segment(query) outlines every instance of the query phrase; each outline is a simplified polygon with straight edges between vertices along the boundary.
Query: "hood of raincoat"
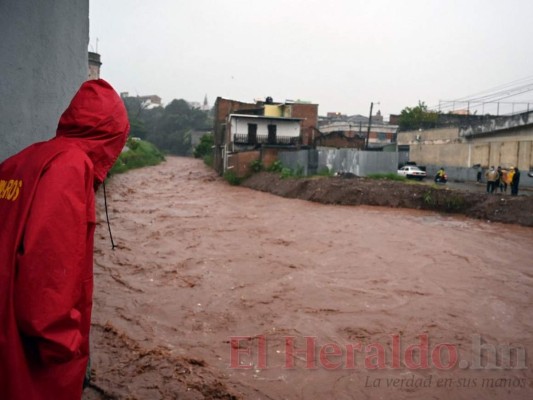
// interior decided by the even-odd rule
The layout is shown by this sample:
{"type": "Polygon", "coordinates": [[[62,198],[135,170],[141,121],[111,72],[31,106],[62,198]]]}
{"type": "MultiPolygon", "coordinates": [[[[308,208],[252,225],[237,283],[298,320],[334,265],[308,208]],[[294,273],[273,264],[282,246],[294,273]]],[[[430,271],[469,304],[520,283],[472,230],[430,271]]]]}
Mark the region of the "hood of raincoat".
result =
{"type": "Polygon", "coordinates": [[[109,83],[101,79],[84,82],[59,120],[56,137],[68,140],[74,140],[79,147],[87,154],[93,163],[95,178],[98,182],[102,182],[118,157],[124,146],[129,132],[129,123],[127,113],[123,101],[109,83]]]}

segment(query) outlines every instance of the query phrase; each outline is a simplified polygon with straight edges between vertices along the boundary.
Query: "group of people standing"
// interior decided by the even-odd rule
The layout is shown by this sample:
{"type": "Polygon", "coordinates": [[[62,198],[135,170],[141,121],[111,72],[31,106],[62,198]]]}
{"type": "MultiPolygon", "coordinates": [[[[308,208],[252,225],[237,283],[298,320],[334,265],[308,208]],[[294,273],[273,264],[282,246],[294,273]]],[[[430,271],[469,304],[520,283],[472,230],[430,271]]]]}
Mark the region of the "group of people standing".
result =
{"type": "Polygon", "coordinates": [[[507,187],[510,186],[511,190],[511,195],[514,196],[518,195],[518,190],[520,178],[520,172],[517,167],[512,167],[508,170],[506,169],[502,169],[499,165],[497,169],[492,165],[489,170],[484,174],[487,180],[487,193],[493,194],[497,192],[499,188],[501,194],[502,193],[507,192],[507,187]]]}

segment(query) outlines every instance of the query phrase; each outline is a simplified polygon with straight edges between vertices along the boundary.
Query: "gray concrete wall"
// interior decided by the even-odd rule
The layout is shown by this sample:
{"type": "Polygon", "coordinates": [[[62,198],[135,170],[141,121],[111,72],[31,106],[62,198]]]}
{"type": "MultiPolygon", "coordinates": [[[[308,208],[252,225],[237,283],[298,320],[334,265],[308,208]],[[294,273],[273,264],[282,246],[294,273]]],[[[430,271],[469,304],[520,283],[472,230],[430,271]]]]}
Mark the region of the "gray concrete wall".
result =
{"type": "MultiPolygon", "coordinates": [[[[456,181],[463,182],[476,182],[477,178],[477,168],[457,167],[444,166],[446,172],[448,176],[450,182],[456,181]]],[[[520,187],[533,188],[533,178],[528,176],[528,170],[520,170],[521,174],[520,179],[520,187]]],[[[437,172],[441,165],[425,165],[426,170],[428,175],[428,179],[434,179],[437,172]]],[[[482,182],[486,183],[485,173],[487,170],[487,168],[483,168],[482,177],[482,182]]]]}
{"type": "Polygon", "coordinates": [[[319,157],[318,170],[326,167],[333,172],[349,172],[359,176],[366,176],[375,173],[389,173],[397,171],[398,163],[398,153],[385,152],[363,151],[352,149],[342,149],[318,148],[319,157]]]}
{"type": "Polygon", "coordinates": [[[327,168],[332,172],[348,172],[353,173],[359,176],[365,176],[375,173],[393,173],[397,171],[398,161],[398,153],[384,152],[362,151],[354,149],[341,149],[319,148],[316,150],[303,150],[292,152],[280,152],[278,158],[284,166],[295,170],[302,167],[305,175],[313,174],[327,168]]]}
{"type": "Polygon", "coordinates": [[[294,172],[300,169],[303,169],[303,175],[310,175],[317,172],[315,171],[310,172],[309,165],[310,152],[312,152],[315,150],[300,150],[296,151],[278,152],[278,158],[284,167],[291,168],[294,172]]]}
{"type": "Polygon", "coordinates": [[[55,135],[58,119],[83,81],[87,79],[88,70],[89,12],[89,0],[56,0],[52,1],[16,0],[0,0],[0,161],[17,152],[32,143],[49,139],[55,135]]]}
{"type": "Polygon", "coordinates": [[[447,168],[453,167],[464,168],[469,168],[477,164],[481,164],[485,168],[492,165],[505,167],[516,166],[521,170],[529,170],[533,168],[533,141],[517,141],[513,140],[505,141],[493,141],[489,142],[475,139],[466,143],[432,144],[413,144],[409,146],[409,161],[415,162],[419,165],[441,165],[447,168]]]}
{"type": "Polygon", "coordinates": [[[428,179],[434,179],[437,172],[441,167],[444,167],[450,181],[456,181],[475,182],[477,179],[477,168],[457,167],[437,165],[424,165],[427,173],[428,179]]]}
{"type": "Polygon", "coordinates": [[[533,112],[527,112],[508,116],[503,116],[487,118],[486,120],[464,127],[459,130],[459,136],[464,137],[472,137],[502,131],[507,131],[511,129],[523,127],[529,127],[529,131],[531,132],[531,126],[533,123],[533,112]]]}
{"type": "Polygon", "coordinates": [[[399,132],[397,135],[397,144],[400,145],[427,144],[438,144],[453,143],[459,141],[459,129],[455,127],[448,127],[444,128],[439,128],[415,131],[411,131],[399,132]]]}
{"type": "Polygon", "coordinates": [[[468,168],[479,163],[484,167],[501,165],[503,167],[517,166],[522,170],[528,170],[533,169],[533,112],[512,116],[493,118],[477,125],[466,128],[449,128],[420,131],[402,132],[398,134],[398,147],[409,146],[409,160],[421,165],[442,165],[446,167],[468,168]]]}

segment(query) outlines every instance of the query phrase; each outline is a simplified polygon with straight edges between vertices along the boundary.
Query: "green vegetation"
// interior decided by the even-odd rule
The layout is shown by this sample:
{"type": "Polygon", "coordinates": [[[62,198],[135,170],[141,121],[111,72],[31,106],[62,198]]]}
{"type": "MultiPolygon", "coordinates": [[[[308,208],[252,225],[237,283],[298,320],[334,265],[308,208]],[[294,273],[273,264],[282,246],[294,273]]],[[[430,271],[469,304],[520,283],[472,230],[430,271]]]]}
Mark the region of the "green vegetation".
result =
{"type": "Polygon", "coordinates": [[[423,193],[422,198],[425,204],[429,205],[433,205],[434,201],[431,190],[427,190],[427,191],[423,193]]]}
{"type": "Polygon", "coordinates": [[[211,167],[213,166],[213,153],[214,139],[213,134],[204,134],[201,138],[199,144],[193,149],[193,154],[195,158],[202,158],[205,164],[211,167]]]}
{"type": "Polygon", "coordinates": [[[281,177],[282,179],[291,178],[300,178],[305,177],[304,172],[304,170],[303,166],[298,165],[295,170],[287,167],[283,167],[281,170],[281,177]]]}
{"type": "Polygon", "coordinates": [[[328,167],[324,167],[318,171],[317,175],[320,176],[333,176],[334,174],[328,167]]]}
{"type": "Polygon", "coordinates": [[[438,120],[438,113],[434,112],[428,111],[427,106],[424,102],[419,102],[416,107],[407,107],[402,110],[400,115],[399,122],[399,129],[402,131],[406,131],[413,130],[434,128],[438,120]]]}
{"type": "Polygon", "coordinates": [[[261,161],[261,160],[257,159],[259,160],[255,160],[250,163],[250,169],[254,172],[256,173],[262,171],[264,167],[261,161]]]}
{"type": "Polygon", "coordinates": [[[372,174],[369,174],[367,177],[371,179],[382,180],[389,180],[406,182],[407,178],[403,176],[396,173],[376,173],[372,174]]]}
{"type": "Polygon", "coordinates": [[[164,157],[160,151],[152,144],[146,141],[135,139],[129,137],[126,144],[127,147],[127,151],[122,152],[109,172],[110,175],[125,172],[131,169],[140,168],[146,166],[156,165],[165,160],[164,157]]]}
{"type": "MultiPolygon", "coordinates": [[[[298,165],[294,170],[290,168],[286,167],[278,160],[275,161],[265,170],[269,172],[280,173],[281,178],[298,177],[304,177],[304,170],[303,166],[298,165]]],[[[258,171],[253,171],[256,172],[258,171]]]]}
{"type": "Polygon", "coordinates": [[[237,176],[233,171],[229,170],[224,173],[223,177],[229,184],[234,185],[238,185],[242,182],[241,178],[237,177],[237,176]]]}
{"type": "Polygon", "coordinates": [[[194,148],[193,153],[194,157],[197,158],[203,158],[208,155],[212,155],[213,152],[214,140],[213,134],[204,134],[200,139],[200,143],[194,148]]]}
{"type": "Polygon", "coordinates": [[[465,201],[463,197],[455,196],[451,196],[446,199],[446,209],[449,211],[458,211],[463,209],[465,205],[465,201]]]}
{"type": "Polygon", "coordinates": [[[182,99],[178,100],[174,99],[165,107],[146,108],[146,103],[144,103],[140,97],[125,97],[123,100],[128,113],[130,124],[130,136],[147,140],[156,145],[158,148],[167,153],[177,155],[189,155],[192,153],[191,144],[191,132],[209,130],[212,126],[212,118],[209,111],[205,111],[190,106],[188,102],[182,99]]]}
{"type": "Polygon", "coordinates": [[[203,160],[206,165],[210,167],[213,167],[213,164],[214,158],[212,154],[208,154],[203,157],[203,160]]]}
{"type": "Polygon", "coordinates": [[[277,160],[271,164],[267,169],[268,172],[281,172],[283,168],[281,161],[277,160]]]}
{"type": "Polygon", "coordinates": [[[285,179],[286,178],[292,177],[294,176],[294,172],[289,168],[284,167],[281,171],[281,178],[285,179]]]}
{"type": "Polygon", "coordinates": [[[438,208],[443,209],[448,212],[455,212],[460,211],[464,209],[466,205],[464,197],[459,194],[451,194],[439,187],[437,188],[431,188],[424,192],[422,196],[422,199],[425,204],[431,208],[438,208]]]}

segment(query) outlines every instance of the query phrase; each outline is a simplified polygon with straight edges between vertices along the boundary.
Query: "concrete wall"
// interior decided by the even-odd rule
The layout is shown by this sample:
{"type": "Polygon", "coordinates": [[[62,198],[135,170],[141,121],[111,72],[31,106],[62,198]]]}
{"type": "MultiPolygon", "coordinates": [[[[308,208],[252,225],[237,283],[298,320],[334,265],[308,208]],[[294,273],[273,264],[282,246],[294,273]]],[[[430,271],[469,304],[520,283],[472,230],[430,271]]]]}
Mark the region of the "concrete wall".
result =
{"type": "Polygon", "coordinates": [[[297,150],[299,151],[285,152],[279,152],[278,157],[283,166],[292,169],[293,171],[302,170],[303,175],[310,175],[317,172],[310,172],[309,165],[309,153],[316,150],[297,150]]]}
{"type": "Polygon", "coordinates": [[[442,164],[448,166],[468,166],[468,153],[469,149],[468,145],[458,144],[432,145],[420,144],[415,144],[410,146],[409,160],[415,162],[420,165],[433,164],[442,164]]]}
{"type": "Polygon", "coordinates": [[[318,148],[319,157],[318,170],[326,167],[333,172],[349,172],[359,176],[366,176],[375,173],[396,173],[398,165],[398,154],[390,152],[367,151],[363,151],[352,149],[334,149],[318,148]]]}
{"type": "Polygon", "coordinates": [[[533,112],[526,112],[524,113],[507,116],[492,117],[461,128],[460,133],[460,137],[474,137],[480,135],[491,134],[500,131],[507,131],[522,127],[526,127],[532,130],[533,120],[533,112]]]}
{"type": "Polygon", "coordinates": [[[56,0],[52,2],[28,0],[0,0],[0,7],[0,148],[0,161],[35,142],[49,139],[55,135],[58,119],[79,87],[87,78],[88,73],[89,9],[89,0],[56,0]]]}
{"type": "Polygon", "coordinates": [[[397,135],[397,145],[423,144],[438,144],[458,142],[459,140],[459,128],[440,128],[436,129],[400,132],[397,135]]]}
{"type": "MultiPolygon", "coordinates": [[[[469,182],[475,182],[477,179],[477,168],[457,167],[445,167],[446,172],[450,181],[469,182]]],[[[533,178],[528,177],[527,173],[528,171],[519,168],[521,172],[520,184],[518,185],[522,188],[526,187],[529,188],[533,188],[533,178]]],[[[438,170],[443,165],[425,165],[428,176],[428,179],[433,179],[436,174],[438,170]]],[[[487,170],[487,168],[483,168],[482,175],[482,182],[486,183],[485,173],[487,170]]],[[[495,164],[496,166],[499,164],[495,164]]]]}
{"type": "Polygon", "coordinates": [[[461,136],[459,128],[448,128],[420,131],[402,132],[398,134],[398,146],[409,146],[409,160],[421,165],[430,165],[463,168],[469,168],[479,163],[486,168],[492,165],[505,167],[516,166],[521,170],[529,171],[533,166],[533,125],[521,125],[505,129],[499,129],[489,133],[485,132],[467,137],[461,136]]]}
{"type": "Polygon", "coordinates": [[[504,142],[515,141],[529,141],[533,140],[533,124],[528,126],[519,127],[504,131],[499,131],[489,134],[477,135],[464,138],[465,142],[473,142],[477,143],[482,142],[499,142],[506,141],[504,142]]]}
{"type": "Polygon", "coordinates": [[[316,150],[302,150],[294,152],[279,152],[279,159],[283,165],[294,170],[302,168],[305,175],[313,174],[327,168],[332,172],[348,172],[353,173],[359,176],[365,176],[375,173],[394,173],[397,171],[398,159],[398,153],[392,152],[384,152],[362,151],[354,149],[341,149],[319,148],[316,150]]]}
{"type": "MultiPolygon", "coordinates": [[[[475,182],[477,179],[477,168],[457,167],[448,167],[444,166],[447,174],[450,181],[456,181],[475,182]]],[[[434,164],[425,165],[426,173],[427,171],[428,180],[432,180],[435,176],[437,172],[444,165],[434,164]]],[[[484,174],[485,170],[483,170],[483,180],[484,178],[484,174]]]]}
{"type": "Polygon", "coordinates": [[[484,167],[495,166],[499,165],[503,167],[518,166],[519,169],[529,171],[533,166],[533,141],[506,141],[483,142],[472,141],[468,143],[455,143],[439,145],[432,145],[420,144],[410,145],[409,160],[415,162],[419,165],[441,165],[447,167],[458,167],[469,168],[476,164],[480,164],[484,167]]]}
{"type": "Polygon", "coordinates": [[[527,172],[533,168],[533,112],[510,116],[477,120],[475,124],[460,128],[445,128],[420,131],[400,132],[397,138],[398,146],[409,147],[409,160],[426,167],[429,176],[434,176],[440,167],[445,167],[450,180],[471,181],[476,181],[477,168],[471,168],[479,163],[485,170],[491,166],[507,168],[517,166],[522,172],[520,186],[533,186],[533,180],[527,176],[527,172]]]}

